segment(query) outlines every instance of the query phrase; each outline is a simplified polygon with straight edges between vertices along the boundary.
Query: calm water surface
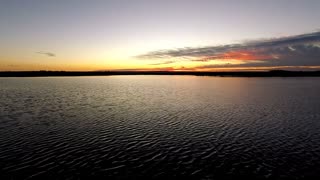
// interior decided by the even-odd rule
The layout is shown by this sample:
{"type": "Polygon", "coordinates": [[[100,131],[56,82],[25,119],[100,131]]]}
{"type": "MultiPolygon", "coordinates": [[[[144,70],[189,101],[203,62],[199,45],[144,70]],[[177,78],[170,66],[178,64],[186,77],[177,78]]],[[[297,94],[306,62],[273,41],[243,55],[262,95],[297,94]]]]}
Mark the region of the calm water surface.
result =
{"type": "Polygon", "coordinates": [[[165,178],[192,177],[196,179],[211,179],[217,177],[228,178],[246,176],[261,178],[299,178],[315,176],[320,177],[320,78],[232,78],[181,76],[112,76],[108,77],[64,77],[32,78],[0,78],[0,177],[16,179],[52,177],[63,179],[75,179],[87,177],[137,178],[142,177],[165,178]]]}

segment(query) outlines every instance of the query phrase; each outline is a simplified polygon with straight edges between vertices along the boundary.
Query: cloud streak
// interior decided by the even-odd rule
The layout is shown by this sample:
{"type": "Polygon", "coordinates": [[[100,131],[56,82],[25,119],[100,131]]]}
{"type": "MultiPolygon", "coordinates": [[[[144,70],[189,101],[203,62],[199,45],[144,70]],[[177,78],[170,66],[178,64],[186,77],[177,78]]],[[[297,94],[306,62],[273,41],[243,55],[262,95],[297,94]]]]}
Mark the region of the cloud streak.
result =
{"type": "MultiPolygon", "coordinates": [[[[224,60],[228,63],[228,60],[239,61],[240,63],[225,65],[222,66],[238,67],[251,66],[315,66],[320,65],[320,31],[316,32],[292,36],[268,39],[263,39],[244,42],[243,43],[214,46],[188,48],[172,49],[155,51],[136,56],[141,59],[151,59],[149,60],[157,59],[180,58],[193,61],[202,62],[206,62],[218,60],[224,60]]],[[[217,65],[218,67],[222,65],[217,65]]]]}
{"type": "Polygon", "coordinates": [[[53,57],[57,56],[53,53],[51,52],[47,52],[39,51],[41,52],[36,52],[36,53],[48,56],[49,57],[53,57]]]}
{"type": "Polygon", "coordinates": [[[154,63],[148,65],[163,65],[175,63],[175,61],[164,61],[166,62],[154,63]]]}

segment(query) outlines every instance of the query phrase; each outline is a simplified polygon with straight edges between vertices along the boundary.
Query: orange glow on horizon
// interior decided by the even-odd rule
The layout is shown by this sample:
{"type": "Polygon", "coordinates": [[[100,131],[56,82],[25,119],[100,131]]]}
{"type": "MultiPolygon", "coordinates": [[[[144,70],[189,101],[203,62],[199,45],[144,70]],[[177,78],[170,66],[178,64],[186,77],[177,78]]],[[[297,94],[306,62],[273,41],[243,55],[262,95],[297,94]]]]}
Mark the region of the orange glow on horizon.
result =
{"type": "Polygon", "coordinates": [[[207,68],[191,67],[189,68],[183,67],[178,68],[180,67],[173,68],[175,67],[155,68],[148,68],[128,69],[116,69],[116,71],[196,71],[217,72],[221,72],[226,71],[224,72],[241,71],[260,71],[279,70],[295,70],[299,69],[308,70],[320,70],[320,66],[273,66],[267,67],[269,66],[264,67],[262,66],[260,67],[221,67],[207,68]]]}
{"type": "Polygon", "coordinates": [[[259,54],[258,52],[252,51],[231,51],[224,53],[220,55],[213,56],[209,56],[204,58],[198,61],[206,61],[218,59],[231,60],[263,60],[274,59],[274,56],[269,55],[259,54]]]}

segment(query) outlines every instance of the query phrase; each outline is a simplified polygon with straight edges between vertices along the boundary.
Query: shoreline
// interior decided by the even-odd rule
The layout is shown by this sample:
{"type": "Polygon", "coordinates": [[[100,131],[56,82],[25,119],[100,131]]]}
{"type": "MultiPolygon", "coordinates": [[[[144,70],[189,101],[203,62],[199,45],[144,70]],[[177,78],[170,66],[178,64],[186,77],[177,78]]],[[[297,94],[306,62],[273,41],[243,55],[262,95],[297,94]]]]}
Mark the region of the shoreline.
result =
{"type": "Polygon", "coordinates": [[[250,71],[232,72],[210,72],[188,71],[0,71],[0,77],[52,77],[57,76],[55,77],[74,76],[104,76],[127,75],[183,75],[206,76],[230,77],[320,77],[320,71],[291,71],[275,70],[270,71],[264,71],[254,72],[250,71]]]}

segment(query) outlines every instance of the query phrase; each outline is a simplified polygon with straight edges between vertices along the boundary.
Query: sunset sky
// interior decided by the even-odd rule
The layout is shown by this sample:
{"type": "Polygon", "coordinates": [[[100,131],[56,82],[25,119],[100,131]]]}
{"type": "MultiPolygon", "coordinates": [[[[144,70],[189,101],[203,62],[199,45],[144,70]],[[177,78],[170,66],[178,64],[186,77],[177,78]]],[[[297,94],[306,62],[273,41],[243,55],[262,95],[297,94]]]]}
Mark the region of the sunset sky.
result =
{"type": "Polygon", "coordinates": [[[320,70],[320,0],[220,0],[91,0],[0,0],[0,71],[37,70],[67,70],[71,71],[120,70],[184,70],[207,71],[287,69],[294,70],[320,70]]]}

